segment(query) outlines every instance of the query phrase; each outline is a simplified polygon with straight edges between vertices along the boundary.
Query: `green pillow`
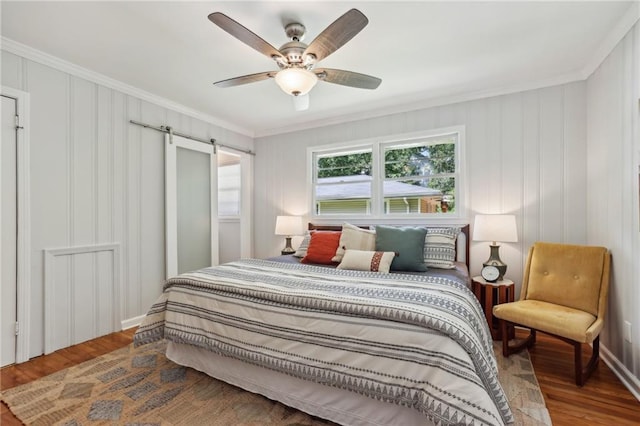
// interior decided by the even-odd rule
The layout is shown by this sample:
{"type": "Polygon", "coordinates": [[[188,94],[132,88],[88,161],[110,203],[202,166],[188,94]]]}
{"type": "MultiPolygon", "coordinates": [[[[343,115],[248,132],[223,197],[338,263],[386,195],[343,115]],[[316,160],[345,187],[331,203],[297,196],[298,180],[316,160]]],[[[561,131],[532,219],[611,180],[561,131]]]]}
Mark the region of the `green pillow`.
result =
{"type": "Polygon", "coordinates": [[[395,227],[379,225],[375,227],[376,233],[376,251],[391,251],[397,254],[394,258],[391,265],[391,270],[400,271],[416,271],[421,272],[428,271],[424,261],[424,253],[425,237],[427,232],[427,228],[411,227],[395,227]]]}

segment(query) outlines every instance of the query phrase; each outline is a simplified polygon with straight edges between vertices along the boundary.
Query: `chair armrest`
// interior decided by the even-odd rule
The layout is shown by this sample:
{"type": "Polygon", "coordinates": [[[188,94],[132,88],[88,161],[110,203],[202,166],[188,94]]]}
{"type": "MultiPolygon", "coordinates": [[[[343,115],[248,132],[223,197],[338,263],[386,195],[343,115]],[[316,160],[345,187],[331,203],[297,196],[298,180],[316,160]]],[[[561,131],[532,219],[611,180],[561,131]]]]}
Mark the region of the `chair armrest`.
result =
{"type": "Polygon", "coordinates": [[[601,318],[597,318],[595,322],[586,330],[586,343],[590,343],[594,341],[597,336],[598,336],[602,329],[604,324],[604,320],[601,318]]]}

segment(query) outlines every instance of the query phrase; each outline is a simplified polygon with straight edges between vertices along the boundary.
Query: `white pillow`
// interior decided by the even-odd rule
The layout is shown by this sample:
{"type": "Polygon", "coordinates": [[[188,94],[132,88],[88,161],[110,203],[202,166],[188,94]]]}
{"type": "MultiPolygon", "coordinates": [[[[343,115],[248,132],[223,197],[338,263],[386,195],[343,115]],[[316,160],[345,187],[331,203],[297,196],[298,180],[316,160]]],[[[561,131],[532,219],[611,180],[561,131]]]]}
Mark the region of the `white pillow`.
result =
{"type": "Polygon", "coordinates": [[[389,273],[391,263],[395,256],[395,252],[369,251],[347,249],[344,254],[341,262],[337,267],[337,269],[344,269],[364,271],[370,271],[384,273],[389,273]]]}
{"type": "Polygon", "coordinates": [[[342,232],[337,250],[335,255],[332,259],[333,262],[340,262],[346,250],[351,249],[369,251],[375,250],[376,235],[374,230],[367,230],[345,222],[342,226],[342,232]]]}

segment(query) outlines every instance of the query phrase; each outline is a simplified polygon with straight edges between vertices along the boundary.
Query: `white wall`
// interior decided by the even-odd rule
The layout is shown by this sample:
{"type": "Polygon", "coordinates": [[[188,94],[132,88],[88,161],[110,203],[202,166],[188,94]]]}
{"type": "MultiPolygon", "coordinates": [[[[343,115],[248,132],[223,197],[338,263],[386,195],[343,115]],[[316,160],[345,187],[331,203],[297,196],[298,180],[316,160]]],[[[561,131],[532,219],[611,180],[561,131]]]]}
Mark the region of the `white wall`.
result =
{"type": "MultiPolygon", "coordinates": [[[[586,243],[586,91],[584,81],[531,91],[391,115],[372,119],[256,139],[256,152],[261,161],[255,166],[255,209],[262,213],[255,217],[256,256],[263,257],[278,255],[283,240],[273,234],[276,215],[282,214],[308,214],[306,148],[311,146],[460,125],[466,125],[466,150],[470,216],[466,220],[472,224],[475,213],[512,213],[516,215],[519,232],[519,243],[502,245],[501,256],[508,265],[508,277],[519,283],[528,246],[538,240],[580,243],[586,243]]],[[[482,263],[489,255],[488,243],[471,243],[471,273],[477,274],[482,263]]]]}
{"type": "MultiPolygon", "coordinates": [[[[170,125],[180,132],[207,139],[214,138],[223,143],[253,149],[252,139],[167,108],[92,82],[6,51],[2,51],[2,85],[28,92],[30,96],[31,267],[30,324],[30,357],[43,352],[43,293],[45,274],[43,267],[43,250],[115,243],[119,246],[121,299],[115,303],[121,309],[117,316],[123,321],[143,315],[160,293],[164,277],[164,149],[162,133],[130,124],[130,119],[155,125],[170,125]]],[[[83,296],[71,313],[61,310],[55,315],[70,316],[71,324],[65,326],[70,343],[76,343],[95,331],[105,333],[91,311],[100,303],[101,285],[114,285],[114,280],[101,277],[114,261],[99,254],[95,259],[79,253],[68,256],[57,256],[54,264],[56,292],[60,295],[75,291],[83,296]]]]}
{"type": "Polygon", "coordinates": [[[587,210],[587,243],[600,244],[609,247],[612,253],[612,279],[609,300],[609,308],[602,339],[614,367],[640,399],[640,213],[639,209],[640,161],[640,133],[638,129],[640,110],[640,23],[633,28],[589,78],[587,85],[587,127],[588,131],[587,158],[588,175],[587,210]],[[625,341],[624,330],[625,320],[632,325],[632,342],[625,341]]]}

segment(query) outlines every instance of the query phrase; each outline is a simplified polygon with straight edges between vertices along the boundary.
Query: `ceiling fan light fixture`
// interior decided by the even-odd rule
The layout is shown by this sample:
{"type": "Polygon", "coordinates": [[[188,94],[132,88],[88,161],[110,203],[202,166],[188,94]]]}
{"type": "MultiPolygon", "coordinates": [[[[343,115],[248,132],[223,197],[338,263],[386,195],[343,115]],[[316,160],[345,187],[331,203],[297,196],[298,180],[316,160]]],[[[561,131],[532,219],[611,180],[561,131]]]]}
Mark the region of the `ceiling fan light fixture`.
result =
{"type": "Polygon", "coordinates": [[[318,80],[317,76],[312,72],[303,68],[296,68],[292,67],[281,70],[275,75],[275,80],[279,87],[286,93],[293,96],[305,95],[314,87],[318,80]]]}

